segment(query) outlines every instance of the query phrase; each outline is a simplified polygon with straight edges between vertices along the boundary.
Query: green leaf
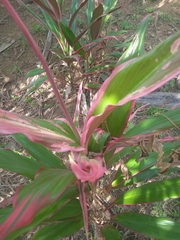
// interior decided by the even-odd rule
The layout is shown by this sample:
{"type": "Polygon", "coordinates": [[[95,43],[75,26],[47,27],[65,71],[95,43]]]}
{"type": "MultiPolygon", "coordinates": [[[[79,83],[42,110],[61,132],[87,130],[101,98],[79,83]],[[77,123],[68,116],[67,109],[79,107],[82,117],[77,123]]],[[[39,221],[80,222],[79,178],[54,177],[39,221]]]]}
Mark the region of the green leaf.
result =
{"type": "Polygon", "coordinates": [[[40,74],[44,72],[44,69],[40,68],[36,68],[31,70],[27,73],[26,78],[27,78],[35,76],[40,74]]]}
{"type": "Polygon", "coordinates": [[[40,77],[32,83],[26,87],[29,88],[30,88],[27,92],[28,94],[34,92],[38,87],[42,85],[42,83],[48,79],[46,75],[45,75],[41,77],[40,77]]]}
{"type": "Polygon", "coordinates": [[[147,169],[143,171],[132,177],[130,176],[131,177],[127,180],[125,182],[123,178],[122,180],[122,173],[118,179],[118,176],[120,175],[117,175],[115,180],[114,180],[112,184],[116,185],[112,188],[115,189],[117,189],[129,186],[130,185],[141,182],[141,181],[145,181],[158,176],[159,174],[159,170],[154,166],[152,167],[147,169]],[[118,181],[120,182],[119,184],[118,181]],[[117,182],[118,184],[117,186],[117,182]]]}
{"type": "MultiPolygon", "coordinates": [[[[70,29],[66,26],[64,24],[60,23],[60,26],[63,34],[70,46],[74,48],[75,52],[76,51],[81,48],[81,47],[80,43],[76,41],[75,45],[73,47],[73,43],[76,38],[74,34],[71,29],[70,29]]],[[[81,56],[84,55],[84,52],[82,49],[77,53],[80,54],[81,56]]]]}
{"type": "Polygon", "coordinates": [[[126,147],[124,148],[120,151],[114,154],[113,155],[107,163],[108,167],[112,165],[122,158],[126,156],[127,155],[131,154],[132,152],[135,148],[134,146],[132,147],[131,145],[130,147],[126,147]]]}
{"type": "Polygon", "coordinates": [[[168,129],[173,128],[180,125],[180,118],[179,109],[177,108],[173,110],[172,110],[160,115],[152,117],[148,119],[143,120],[136,125],[125,134],[126,137],[133,136],[151,134],[151,135],[162,131],[168,129]]]}
{"type": "Polygon", "coordinates": [[[43,20],[41,20],[43,19],[39,17],[37,13],[36,15],[36,12],[30,9],[32,8],[28,7],[28,5],[26,5],[23,1],[19,1],[20,4],[33,16],[45,27],[48,28],[48,27],[45,21],[43,20]]]}
{"type": "Polygon", "coordinates": [[[113,239],[114,240],[120,240],[122,239],[120,233],[118,229],[110,225],[103,225],[101,228],[101,233],[104,239],[107,240],[113,239]]]}
{"type": "Polygon", "coordinates": [[[35,159],[42,164],[43,167],[45,163],[45,166],[50,165],[48,166],[64,169],[66,168],[63,164],[61,160],[49,150],[41,145],[42,144],[35,143],[30,141],[25,135],[16,133],[18,134],[13,134],[14,139],[23,146],[24,149],[35,159]]]}
{"type": "Polygon", "coordinates": [[[173,179],[160,181],[158,182],[152,182],[139,187],[134,188],[124,193],[117,198],[114,203],[117,204],[123,204],[127,205],[134,204],[147,203],[152,202],[161,201],[172,198],[176,198],[180,196],[180,178],[175,178],[173,179]]]}
{"type": "Polygon", "coordinates": [[[116,66],[118,66],[122,63],[126,61],[136,57],[141,56],[144,54],[144,42],[146,30],[149,18],[150,18],[150,16],[146,16],[148,17],[145,17],[139,26],[136,34],[133,40],[128,48],[118,61],[116,66]]]}
{"type": "MultiPolygon", "coordinates": [[[[94,40],[98,37],[100,32],[102,20],[102,18],[101,18],[90,27],[90,31],[91,39],[94,40]]],[[[99,4],[97,8],[94,9],[91,21],[91,23],[103,14],[103,5],[101,4],[99,4]]]]}
{"type": "Polygon", "coordinates": [[[105,122],[102,127],[103,129],[104,130],[110,133],[111,136],[116,137],[120,137],[122,134],[127,125],[127,122],[130,116],[130,114],[134,106],[134,102],[132,101],[129,102],[121,106],[119,106],[106,118],[105,122]]]}
{"type": "Polygon", "coordinates": [[[42,167],[42,164],[39,162],[34,161],[34,160],[16,153],[10,150],[2,149],[0,149],[0,167],[8,171],[15,172],[26,177],[31,178],[29,179],[34,179],[34,177],[38,169],[42,167]]]}
{"type": "Polygon", "coordinates": [[[51,240],[49,239],[57,240],[61,239],[70,235],[77,231],[81,228],[83,227],[83,221],[82,216],[74,219],[69,219],[57,224],[53,224],[49,226],[47,226],[41,227],[39,231],[35,234],[33,239],[36,240],[51,240]]]}
{"type": "Polygon", "coordinates": [[[107,139],[108,139],[109,135],[109,133],[105,132],[101,132],[103,131],[99,132],[98,131],[96,132],[92,135],[88,145],[88,150],[94,152],[98,153],[103,151],[103,148],[105,144],[107,139]]]}
{"type": "MultiPolygon", "coordinates": [[[[118,170],[111,184],[114,189],[119,188],[133,184],[149,179],[153,177],[158,176],[159,172],[159,171],[154,165],[156,164],[157,158],[157,154],[158,153],[154,152],[149,153],[149,156],[148,156],[143,159],[139,161],[139,151],[138,151],[130,157],[126,162],[125,165],[126,165],[128,169],[129,179],[125,181],[124,181],[121,170],[118,170]]],[[[176,141],[174,142],[167,142],[163,144],[163,151],[164,153],[162,158],[166,161],[170,161],[169,156],[172,151],[179,147],[180,143],[180,141],[176,141]]],[[[112,160],[111,158],[110,164],[111,162],[113,163],[124,157],[129,153],[134,149],[134,151],[136,147],[129,147],[125,148],[121,151],[113,155],[112,160]],[[128,151],[129,148],[129,152],[128,151]]],[[[168,170],[173,171],[173,168],[168,170]]]]}
{"type": "Polygon", "coordinates": [[[86,10],[87,24],[89,25],[91,22],[92,17],[94,8],[94,0],[88,0],[88,4],[86,10]]]}
{"type": "MultiPolygon", "coordinates": [[[[115,9],[115,7],[118,1],[116,0],[107,0],[103,1],[104,14],[105,13],[107,13],[114,9],[115,9]]],[[[110,16],[110,14],[107,14],[103,19],[102,25],[102,29],[103,29],[110,16]]]]}
{"type": "Polygon", "coordinates": [[[114,222],[122,226],[149,237],[160,240],[178,240],[180,235],[180,223],[176,222],[173,221],[167,218],[161,218],[149,216],[143,214],[129,213],[124,213],[116,215],[112,218],[114,222]]]}
{"type": "MultiPolygon", "coordinates": [[[[71,7],[71,14],[70,18],[73,16],[76,11],[78,7],[78,1],[76,0],[72,0],[71,7]]],[[[75,33],[77,21],[77,17],[76,15],[73,19],[73,21],[72,21],[70,26],[72,27],[70,27],[73,33],[75,33]]]]}
{"type": "Polygon", "coordinates": [[[71,200],[64,206],[54,215],[50,218],[46,220],[47,222],[56,221],[64,220],[65,219],[74,217],[82,213],[81,207],[79,201],[80,200],[74,199],[71,200]]]}

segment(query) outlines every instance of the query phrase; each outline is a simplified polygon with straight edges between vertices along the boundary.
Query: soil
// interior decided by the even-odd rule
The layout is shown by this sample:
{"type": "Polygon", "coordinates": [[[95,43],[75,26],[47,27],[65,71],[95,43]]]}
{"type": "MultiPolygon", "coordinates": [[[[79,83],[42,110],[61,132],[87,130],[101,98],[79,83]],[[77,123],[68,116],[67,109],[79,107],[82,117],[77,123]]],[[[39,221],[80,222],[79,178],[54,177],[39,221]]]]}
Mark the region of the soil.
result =
{"type": "MultiPolygon", "coordinates": [[[[0,52],[0,108],[4,110],[11,111],[28,116],[35,116],[41,118],[50,118],[63,117],[61,111],[56,103],[54,96],[49,85],[45,83],[34,93],[29,96],[26,89],[27,85],[27,80],[26,75],[31,69],[36,68],[38,64],[38,60],[20,31],[1,3],[0,4],[0,51],[3,44],[11,44],[8,48],[0,52]]],[[[114,13],[112,19],[112,31],[125,30],[126,32],[118,36],[119,42],[123,42],[134,34],[140,21],[148,14],[152,14],[152,18],[148,27],[145,44],[145,50],[148,51],[152,49],[165,39],[180,29],[180,0],[146,0],[119,0],[117,4],[123,6],[120,10],[114,13]]],[[[26,11],[15,0],[10,0],[10,2],[33,36],[42,52],[46,42],[47,34],[47,30],[43,27],[26,11]]],[[[25,184],[27,180],[15,174],[1,170],[0,175],[1,184],[0,189],[0,202],[5,199],[13,195],[16,187],[20,184],[25,184]]],[[[64,99],[65,97],[64,89],[67,89],[67,83],[63,78],[63,67],[61,62],[50,50],[47,60],[49,66],[52,66],[58,86],[58,88],[64,99]]],[[[21,151],[20,146],[9,137],[0,135],[0,147],[4,147],[21,151]]],[[[79,82],[77,81],[72,85],[72,89],[67,101],[67,106],[71,114],[73,114],[75,103],[77,87],[79,82]]],[[[162,91],[179,92],[176,82],[173,80],[160,89],[162,91]]],[[[132,232],[126,231],[123,237],[124,240],[131,239],[147,239],[141,236],[132,234],[132,232]]],[[[34,3],[28,6],[40,15],[40,11],[34,3]]],[[[140,212],[151,212],[152,208],[150,209],[146,206],[142,206],[140,212]]],[[[180,207],[177,203],[176,207],[178,212],[180,207]]],[[[56,43],[55,38],[53,40],[53,47],[56,43]]],[[[78,235],[76,239],[84,239],[78,235]]],[[[174,205],[169,203],[168,207],[174,205]]],[[[68,6],[70,1],[66,1],[68,6]]],[[[28,239],[28,235],[26,237],[22,239],[28,239]]]]}

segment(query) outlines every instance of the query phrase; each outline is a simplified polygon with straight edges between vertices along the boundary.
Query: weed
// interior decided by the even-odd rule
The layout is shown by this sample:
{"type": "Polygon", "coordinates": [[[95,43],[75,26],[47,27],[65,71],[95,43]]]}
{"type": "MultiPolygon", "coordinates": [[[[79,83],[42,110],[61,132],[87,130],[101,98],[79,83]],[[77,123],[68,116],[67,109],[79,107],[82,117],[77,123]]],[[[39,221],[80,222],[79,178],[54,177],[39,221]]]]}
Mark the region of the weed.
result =
{"type": "Polygon", "coordinates": [[[163,12],[159,12],[159,16],[158,14],[159,18],[160,19],[165,21],[169,20],[169,15],[168,14],[163,12]]]}
{"type": "Polygon", "coordinates": [[[163,205],[159,202],[154,202],[153,210],[151,212],[152,215],[160,217],[166,217],[168,216],[164,213],[161,205],[163,205]]]}
{"type": "Polygon", "coordinates": [[[32,101],[32,98],[31,97],[27,97],[26,96],[25,101],[28,102],[32,101]]]}
{"type": "Polygon", "coordinates": [[[172,88],[175,87],[175,79],[173,79],[169,82],[172,88]]]}
{"type": "Polygon", "coordinates": [[[44,108],[46,109],[50,107],[50,104],[44,104],[44,108]]]}
{"type": "Polygon", "coordinates": [[[134,14],[130,17],[134,20],[137,20],[139,16],[137,15],[139,14],[134,14]]]}
{"type": "Polygon", "coordinates": [[[31,29],[31,33],[33,34],[36,34],[40,32],[44,34],[46,31],[47,30],[43,27],[35,23],[31,26],[32,31],[31,29]]]}
{"type": "Polygon", "coordinates": [[[19,96],[16,96],[12,94],[10,95],[12,99],[16,100],[18,97],[19,96]]]}
{"type": "Polygon", "coordinates": [[[144,10],[148,13],[151,13],[155,10],[151,7],[149,7],[144,10]]]}
{"type": "Polygon", "coordinates": [[[151,117],[159,114],[164,113],[165,110],[164,109],[160,109],[152,106],[150,106],[147,112],[147,116],[151,117]]]}
{"type": "Polygon", "coordinates": [[[17,75],[21,75],[22,73],[22,71],[20,67],[16,65],[13,66],[13,71],[11,72],[15,72],[17,75]]]}
{"type": "Polygon", "coordinates": [[[133,28],[127,20],[123,20],[121,23],[121,28],[124,30],[129,30],[133,28]]]}
{"type": "Polygon", "coordinates": [[[6,143],[1,143],[0,146],[0,148],[5,148],[6,147],[6,143]]]}

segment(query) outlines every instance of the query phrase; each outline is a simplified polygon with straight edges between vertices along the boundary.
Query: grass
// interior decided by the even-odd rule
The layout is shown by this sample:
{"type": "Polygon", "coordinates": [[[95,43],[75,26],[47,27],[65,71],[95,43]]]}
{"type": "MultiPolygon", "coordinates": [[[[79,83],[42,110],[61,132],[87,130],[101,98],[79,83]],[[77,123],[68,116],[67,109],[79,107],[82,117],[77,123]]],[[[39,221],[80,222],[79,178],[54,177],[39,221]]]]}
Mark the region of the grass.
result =
{"type": "Polygon", "coordinates": [[[46,33],[46,29],[42,26],[37,24],[38,23],[34,23],[31,27],[31,32],[34,36],[35,35],[39,33],[45,34],[46,33]]]}

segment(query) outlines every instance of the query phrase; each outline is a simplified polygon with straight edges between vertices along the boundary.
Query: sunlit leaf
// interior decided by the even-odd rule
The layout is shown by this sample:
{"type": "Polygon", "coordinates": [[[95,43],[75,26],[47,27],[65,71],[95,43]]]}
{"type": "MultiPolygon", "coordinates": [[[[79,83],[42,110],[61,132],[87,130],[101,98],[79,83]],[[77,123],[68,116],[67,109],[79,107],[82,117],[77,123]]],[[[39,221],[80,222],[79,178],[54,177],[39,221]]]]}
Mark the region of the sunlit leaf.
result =
{"type": "Polygon", "coordinates": [[[180,119],[179,108],[175,108],[177,109],[171,110],[162,114],[157,115],[147,119],[143,120],[136,125],[125,134],[125,136],[129,137],[130,136],[134,136],[141,135],[139,136],[146,135],[150,135],[155,134],[164,130],[170,129],[180,125],[180,119]]]}
{"type": "Polygon", "coordinates": [[[129,190],[121,195],[116,199],[114,203],[117,204],[123,204],[127,205],[132,204],[136,204],[152,202],[160,201],[165,200],[171,198],[176,198],[180,197],[180,178],[175,178],[173,179],[160,181],[158,182],[152,182],[129,190]]]}
{"type": "Polygon", "coordinates": [[[176,222],[173,221],[167,218],[160,218],[151,216],[143,215],[145,214],[129,213],[123,213],[118,215],[117,215],[112,218],[115,223],[119,224],[119,225],[140,233],[146,236],[156,239],[163,240],[167,240],[172,239],[170,240],[175,240],[179,239],[180,231],[180,223],[176,222]]]}

